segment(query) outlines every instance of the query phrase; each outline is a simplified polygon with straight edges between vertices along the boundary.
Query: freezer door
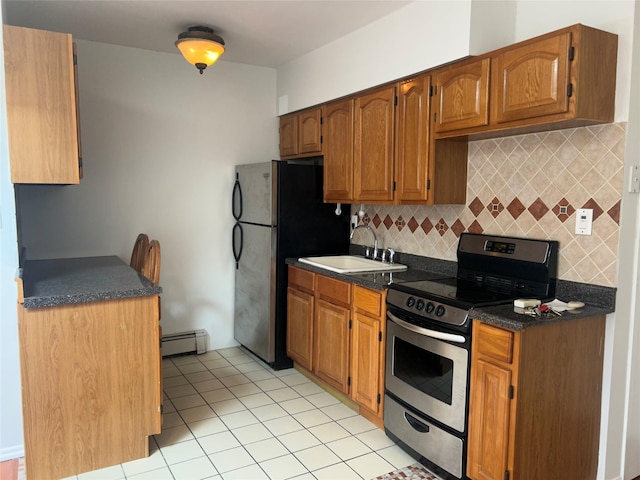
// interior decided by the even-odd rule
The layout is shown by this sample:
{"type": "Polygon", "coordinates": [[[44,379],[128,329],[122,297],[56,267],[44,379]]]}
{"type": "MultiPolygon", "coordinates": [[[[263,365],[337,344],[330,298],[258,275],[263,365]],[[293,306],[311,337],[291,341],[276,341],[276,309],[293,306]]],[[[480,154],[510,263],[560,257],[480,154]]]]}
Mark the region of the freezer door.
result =
{"type": "Polygon", "coordinates": [[[249,164],[236,166],[236,177],[239,187],[234,188],[233,199],[233,209],[234,217],[241,212],[241,215],[236,220],[247,223],[266,225],[275,225],[275,215],[272,198],[273,185],[272,162],[265,162],[263,163],[249,164]]]}
{"type": "Polygon", "coordinates": [[[275,330],[273,309],[275,308],[275,293],[273,289],[275,270],[272,266],[272,247],[275,243],[276,228],[242,223],[241,227],[243,232],[242,237],[241,255],[237,264],[235,280],[235,297],[234,336],[237,341],[269,363],[274,362],[275,352],[275,330]]]}

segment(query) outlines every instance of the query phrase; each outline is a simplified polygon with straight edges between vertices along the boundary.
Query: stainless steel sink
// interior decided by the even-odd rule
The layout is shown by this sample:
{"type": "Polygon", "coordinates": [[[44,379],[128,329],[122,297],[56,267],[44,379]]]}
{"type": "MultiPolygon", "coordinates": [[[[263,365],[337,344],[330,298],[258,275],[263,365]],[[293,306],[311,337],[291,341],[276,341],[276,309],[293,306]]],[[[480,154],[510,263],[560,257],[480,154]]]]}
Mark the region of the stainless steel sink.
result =
{"type": "Polygon", "coordinates": [[[304,263],[338,273],[388,272],[397,271],[402,271],[408,268],[406,265],[398,264],[392,264],[362,257],[363,256],[343,255],[338,256],[303,257],[298,259],[302,263],[304,263]]]}

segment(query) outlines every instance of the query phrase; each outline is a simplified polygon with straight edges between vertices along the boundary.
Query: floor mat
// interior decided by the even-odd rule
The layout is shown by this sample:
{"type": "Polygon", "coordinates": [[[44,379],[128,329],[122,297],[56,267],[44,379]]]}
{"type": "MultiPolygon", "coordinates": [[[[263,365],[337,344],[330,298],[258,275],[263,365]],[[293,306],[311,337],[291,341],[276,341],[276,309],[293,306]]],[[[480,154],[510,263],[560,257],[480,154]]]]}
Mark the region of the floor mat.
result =
{"type": "Polygon", "coordinates": [[[377,477],[371,480],[441,480],[438,476],[428,470],[422,465],[418,463],[411,465],[377,477]]]}

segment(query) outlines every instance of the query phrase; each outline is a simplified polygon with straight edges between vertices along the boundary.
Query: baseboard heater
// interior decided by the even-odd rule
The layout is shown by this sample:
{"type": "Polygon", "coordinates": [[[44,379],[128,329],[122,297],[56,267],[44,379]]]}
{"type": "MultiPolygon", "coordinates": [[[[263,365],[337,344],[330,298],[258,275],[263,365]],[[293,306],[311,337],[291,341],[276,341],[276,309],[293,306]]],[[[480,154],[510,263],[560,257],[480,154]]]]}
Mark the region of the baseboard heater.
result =
{"type": "Polygon", "coordinates": [[[207,332],[203,329],[197,330],[164,335],[162,337],[162,355],[163,357],[193,353],[200,354],[206,353],[206,346],[207,332]]]}

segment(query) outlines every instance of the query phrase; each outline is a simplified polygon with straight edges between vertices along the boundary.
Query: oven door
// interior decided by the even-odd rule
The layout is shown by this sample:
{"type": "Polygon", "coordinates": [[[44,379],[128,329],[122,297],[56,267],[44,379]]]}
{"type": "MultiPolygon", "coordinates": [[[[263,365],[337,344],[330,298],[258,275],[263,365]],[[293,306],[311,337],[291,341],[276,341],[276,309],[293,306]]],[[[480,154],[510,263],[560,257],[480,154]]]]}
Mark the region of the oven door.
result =
{"type": "Polygon", "coordinates": [[[462,434],[466,433],[466,417],[469,373],[469,340],[463,335],[447,333],[439,330],[431,330],[413,325],[388,311],[387,316],[386,366],[385,381],[387,391],[401,401],[427,416],[462,434]]]}

